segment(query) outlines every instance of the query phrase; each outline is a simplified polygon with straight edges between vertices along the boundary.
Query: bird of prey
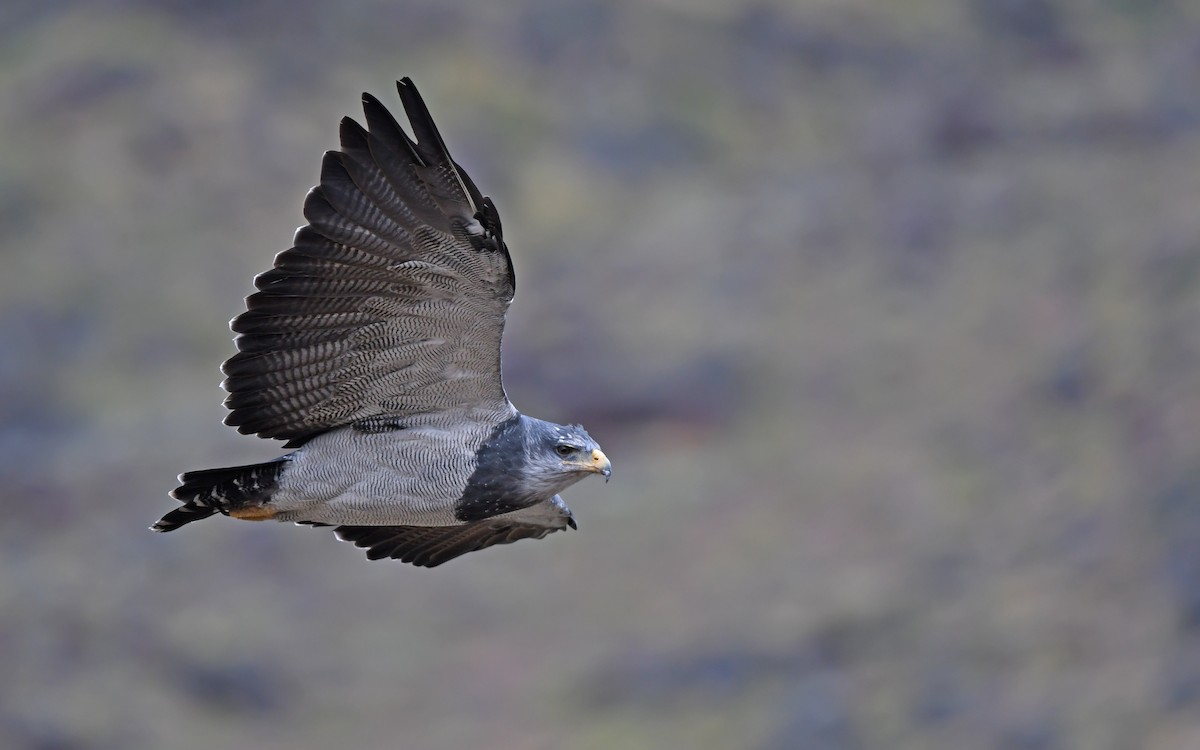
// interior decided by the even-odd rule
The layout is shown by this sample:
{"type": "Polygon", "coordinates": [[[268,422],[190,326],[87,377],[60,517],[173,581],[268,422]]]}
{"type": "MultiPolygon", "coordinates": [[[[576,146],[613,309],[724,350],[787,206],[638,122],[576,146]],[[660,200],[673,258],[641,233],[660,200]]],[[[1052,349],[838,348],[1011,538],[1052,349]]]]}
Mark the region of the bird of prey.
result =
{"type": "Polygon", "coordinates": [[[231,322],[238,352],[223,364],[227,424],[259,437],[286,440],[293,452],[261,464],[185,472],[170,496],[183,503],[151,527],[163,533],[218,513],[240,519],[286,521],[334,528],[338,537],[366,550],[370,559],[392,558],[430,568],[468,552],[577,526],[572,513],[557,493],[593,473],[610,477],[610,461],[581,425],[564,426],[521,415],[508,399],[502,384],[500,346],[506,312],[515,291],[515,277],[496,207],[452,159],[415,85],[406,77],[396,85],[414,137],[410,138],[383,104],[368,93],[362,96],[366,128],[347,116],[340,124],[340,150],[325,153],[319,184],[308,193],[303,211],[307,224],[296,231],[293,247],[276,255],[273,268],[257,276],[245,310],[231,322]]]}

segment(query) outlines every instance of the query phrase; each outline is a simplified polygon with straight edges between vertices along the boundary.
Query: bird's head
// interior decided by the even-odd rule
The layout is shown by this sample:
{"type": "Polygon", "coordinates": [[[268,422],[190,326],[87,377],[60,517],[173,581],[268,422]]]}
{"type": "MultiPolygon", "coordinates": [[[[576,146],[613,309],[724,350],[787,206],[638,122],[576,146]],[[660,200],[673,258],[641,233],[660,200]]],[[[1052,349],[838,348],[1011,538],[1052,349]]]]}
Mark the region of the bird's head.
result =
{"type": "Polygon", "coordinates": [[[531,419],[531,428],[527,434],[525,475],[527,479],[535,481],[556,493],[591,474],[599,474],[608,479],[611,474],[611,463],[597,444],[582,426],[576,425],[565,426],[531,419]]]}

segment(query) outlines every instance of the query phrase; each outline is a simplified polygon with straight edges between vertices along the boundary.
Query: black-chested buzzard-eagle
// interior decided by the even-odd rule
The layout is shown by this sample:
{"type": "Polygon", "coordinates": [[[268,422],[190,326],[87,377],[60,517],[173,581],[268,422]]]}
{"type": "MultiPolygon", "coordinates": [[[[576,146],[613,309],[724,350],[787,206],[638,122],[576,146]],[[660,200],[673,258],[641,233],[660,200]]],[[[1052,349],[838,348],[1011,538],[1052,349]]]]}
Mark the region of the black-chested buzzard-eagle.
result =
{"type": "Polygon", "coordinates": [[[246,310],[231,321],[238,352],[224,364],[227,422],[243,433],[286,440],[293,452],[263,464],[186,472],[170,495],[183,503],[151,527],[165,532],[217,513],[248,520],[274,520],[335,527],[338,537],[366,549],[370,559],[393,558],[429,568],[471,551],[576,526],[573,515],[557,493],[591,473],[610,476],[610,462],[582,426],[563,426],[524,416],[508,400],[501,380],[500,347],[506,311],[514,294],[514,272],[496,208],[451,157],[417,89],[407,77],[397,87],[415,139],[409,137],[381,102],[364,93],[365,128],[349,117],[340,124],[341,149],[325,154],[319,184],[310,191],[303,207],[307,224],[297,231],[293,247],[278,254],[272,269],[258,276],[246,310]]]}

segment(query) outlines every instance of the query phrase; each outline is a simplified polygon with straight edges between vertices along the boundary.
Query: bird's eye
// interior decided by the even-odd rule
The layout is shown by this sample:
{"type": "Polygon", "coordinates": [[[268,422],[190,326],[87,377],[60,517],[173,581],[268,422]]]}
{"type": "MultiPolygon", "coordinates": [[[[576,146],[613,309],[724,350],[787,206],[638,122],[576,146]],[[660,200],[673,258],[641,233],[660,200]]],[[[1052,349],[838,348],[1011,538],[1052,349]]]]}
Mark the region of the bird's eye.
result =
{"type": "Polygon", "coordinates": [[[575,452],[575,448],[571,446],[563,444],[559,444],[554,448],[557,455],[564,458],[575,452]]]}

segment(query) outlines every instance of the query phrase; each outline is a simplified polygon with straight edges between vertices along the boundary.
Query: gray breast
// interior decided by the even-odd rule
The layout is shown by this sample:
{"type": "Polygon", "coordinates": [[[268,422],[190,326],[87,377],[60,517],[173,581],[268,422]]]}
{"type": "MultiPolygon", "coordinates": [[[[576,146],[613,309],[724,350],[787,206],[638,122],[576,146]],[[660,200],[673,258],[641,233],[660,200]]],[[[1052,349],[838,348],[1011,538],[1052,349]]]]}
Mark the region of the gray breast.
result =
{"type": "Polygon", "coordinates": [[[455,506],[455,517],[463,522],[475,521],[518,510],[530,506],[543,498],[531,494],[523,481],[526,460],[526,439],[529,426],[526,418],[519,414],[498,425],[476,453],[476,464],[455,506]]]}

